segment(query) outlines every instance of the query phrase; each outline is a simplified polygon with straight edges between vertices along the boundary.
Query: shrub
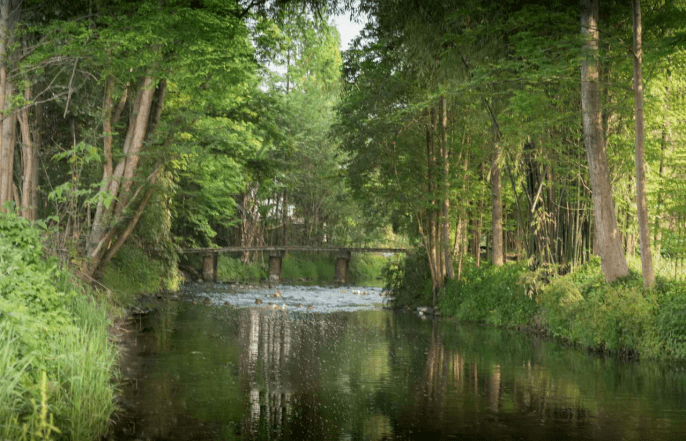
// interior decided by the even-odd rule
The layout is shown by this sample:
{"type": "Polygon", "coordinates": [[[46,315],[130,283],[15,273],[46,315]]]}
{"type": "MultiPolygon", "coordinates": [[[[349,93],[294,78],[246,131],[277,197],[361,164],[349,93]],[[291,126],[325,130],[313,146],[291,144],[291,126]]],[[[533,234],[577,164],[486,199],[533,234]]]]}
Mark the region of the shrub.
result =
{"type": "Polygon", "coordinates": [[[657,312],[656,323],[657,333],[664,345],[665,355],[668,357],[678,359],[686,359],[686,283],[680,283],[659,281],[658,285],[660,293],[660,297],[658,298],[659,308],[657,312]]]}
{"type": "Polygon", "coordinates": [[[480,268],[470,267],[466,268],[460,281],[451,281],[447,284],[444,295],[440,296],[439,306],[442,312],[455,317],[460,320],[488,323],[494,325],[504,325],[509,326],[533,324],[537,308],[530,285],[524,281],[529,274],[529,270],[526,263],[514,263],[498,267],[485,264],[480,268]]]}
{"type": "Polygon", "coordinates": [[[383,269],[384,287],[392,293],[391,305],[395,307],[407,306],[412,307],[427,305],[431,305],[433,301],[431,275],[427,256],[424,249],[420,248],[407,255],[403,258],[399,257],[389,259],[383,269]]]}
{"type": "Polygon", "coordinates": [[[176,290],[180,283],[180,277],[177,268],[169,268],[167,263],[157,258],[151,257],[135,244],[125,244],[106,266],[101,277],[103,285],[117,293],[119,297],[119,303],[124,304],[131,302],[137,294],[158,292],[165,289],[176,290]]]}
{"type": "Polygon", "coordinates": [[[639,353],[648,357],[658,357],[662,347],[656,326],[655,316],[658,306],[659,289],[644,290],[640,275],[632,271],[628,277],[610,284],[606,283],[597,258],[572,273],[556,279],[544,289],[538,299],[541,309],[541,321],[551,334],[588,347],[611,351],[616,353],[633,354],[639,353]]]}

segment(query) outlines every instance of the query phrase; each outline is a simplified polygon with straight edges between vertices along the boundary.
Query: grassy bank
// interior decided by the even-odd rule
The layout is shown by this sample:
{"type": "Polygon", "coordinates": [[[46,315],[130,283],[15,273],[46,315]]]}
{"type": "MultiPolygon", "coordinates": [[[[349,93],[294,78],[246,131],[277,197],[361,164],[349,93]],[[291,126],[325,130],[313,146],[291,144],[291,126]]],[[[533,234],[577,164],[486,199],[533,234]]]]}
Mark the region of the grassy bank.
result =
{"type": "Polygon", "coordinates": [[[61,268],[58,261],[44,257],[38,231],[26,221],[11,214],[0,213],[0,439],[15,440],[54,439],[95,439],[105,432],[113,407],[114,386],[111,381],[116,352],[109,340],[107,312],[94,297],[93,293],[84,287],[72,276],[61,268]]]}
{"type": "MultiPolygon", "coordinates": [[[[605,283],[598,258],[563,276],[559,276],[554,269],[531,271],[526,263],[511,263],[499,268],[486,264],[478,268],[467,265],[460,281],[449,281],[439,300],[439,307],[442,313],[462,321],[478,322],[498,326],[536,328],[557,337],[594,350],[644,358],[686,360],[686,284],[659,277],[655,287],[649,291],[643,288],[640,275],[633,269],[629,277],[611,284],[605,283]]],[[[387,284],[393,291],[395,306],[414,306],[431,304],[431,283],[425,259],[418,253],[386,271],[387,284]]]]}

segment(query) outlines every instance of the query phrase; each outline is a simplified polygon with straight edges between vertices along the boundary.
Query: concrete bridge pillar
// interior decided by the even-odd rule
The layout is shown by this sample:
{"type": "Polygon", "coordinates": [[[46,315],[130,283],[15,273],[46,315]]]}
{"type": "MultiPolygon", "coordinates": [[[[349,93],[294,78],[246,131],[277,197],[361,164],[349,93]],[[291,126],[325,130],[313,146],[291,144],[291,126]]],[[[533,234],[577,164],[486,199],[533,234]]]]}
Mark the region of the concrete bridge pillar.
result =
{"type": "Polygon", "coordinates": [[[279,250],[275,251],[270,251],[269,256],[269,272],[268,279],[269,283],[278,283],[280,282],[282,263],[282,259],[285,253],[283,250],[279,250]]]}
{"type": "Polygon", "coordinates": [[[209,253],[204,255],[203,254],[202,275],[204,281],[210,281],[217,282],[217,273],[218,253],[209,253]]]}
{"type": "Polygon", "coordinates": [[[351,257],[351,251],[341,251],[337,253],[335,268],[334,283],[343,285],[348,283],[349,264],[351,257]]]}

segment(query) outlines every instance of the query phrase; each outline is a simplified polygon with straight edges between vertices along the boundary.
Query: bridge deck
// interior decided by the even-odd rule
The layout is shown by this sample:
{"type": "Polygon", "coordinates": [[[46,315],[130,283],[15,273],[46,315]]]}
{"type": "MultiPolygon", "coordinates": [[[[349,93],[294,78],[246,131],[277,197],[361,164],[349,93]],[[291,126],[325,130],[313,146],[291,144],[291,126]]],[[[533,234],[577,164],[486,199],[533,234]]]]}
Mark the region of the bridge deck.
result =
{"type": "Polygon", "coordinates": [[[267,246],[263,247],[233,247],[211,248],[185,248],[181,250],[185,254],[209,254],[231,252],[259,251],[268,252],[294,251],[303,252],[330,253],[344,252],[367,253],[406,253],[409,251],[404,248],[378,248],[356,247],[316,247],[294,246],[267,246]]]}

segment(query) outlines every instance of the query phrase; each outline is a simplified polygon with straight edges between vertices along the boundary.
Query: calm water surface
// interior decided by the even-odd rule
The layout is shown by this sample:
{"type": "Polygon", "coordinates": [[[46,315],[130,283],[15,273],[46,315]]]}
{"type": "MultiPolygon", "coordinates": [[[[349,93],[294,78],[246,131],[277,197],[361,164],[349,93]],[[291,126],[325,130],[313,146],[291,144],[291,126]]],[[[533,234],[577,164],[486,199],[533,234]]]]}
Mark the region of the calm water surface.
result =
{"type": "Polygon", "coordinates": [[[445,440],[686,440],[686,368],[648,363],[627,363],[606,359],[521,333],[461,324],[447,320],[424,320],[414,314],[381,310],[379,288],[327,288],[282,286],[280,299],[269,297],[275,289],[236,289],[226,285],[189,285],[182,301],[157,304],[157,311],[140,319],[129,358],[125,363],[122,408],[111,438],[118,440],[282,440],[445,440]],[[285,311],[264,308],[270,301],[287,307],[285,311]],[[264,304],[254,305],[258,297],[264,304]],[[227,301],[235,306],[222,306],[227,301]]]}

